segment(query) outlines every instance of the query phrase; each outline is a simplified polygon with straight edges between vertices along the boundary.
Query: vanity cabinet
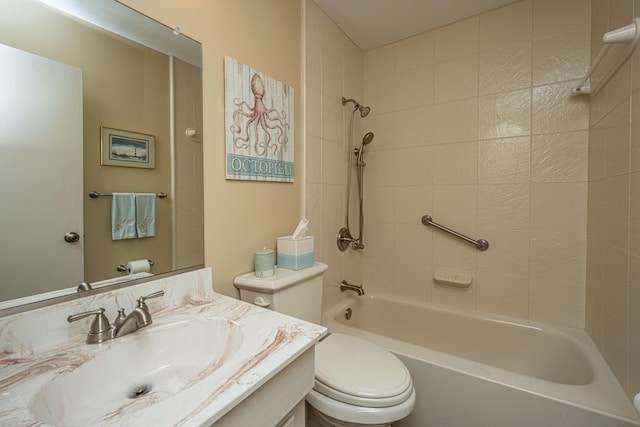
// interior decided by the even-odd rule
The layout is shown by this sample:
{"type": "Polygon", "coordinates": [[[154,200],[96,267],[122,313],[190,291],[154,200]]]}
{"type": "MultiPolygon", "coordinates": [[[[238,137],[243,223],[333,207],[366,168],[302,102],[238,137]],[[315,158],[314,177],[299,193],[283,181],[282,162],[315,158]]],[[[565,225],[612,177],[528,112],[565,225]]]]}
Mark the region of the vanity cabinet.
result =
{"type": "Polygon", "coordinates": [[[272,378],[261,387],[255,391],[214,424],[215,427],[242,427],[246,426],[259,427],[305,427],[305,396],[313,388],[315,367],[314,360],[314,347],[311,347],[272,378]]]}

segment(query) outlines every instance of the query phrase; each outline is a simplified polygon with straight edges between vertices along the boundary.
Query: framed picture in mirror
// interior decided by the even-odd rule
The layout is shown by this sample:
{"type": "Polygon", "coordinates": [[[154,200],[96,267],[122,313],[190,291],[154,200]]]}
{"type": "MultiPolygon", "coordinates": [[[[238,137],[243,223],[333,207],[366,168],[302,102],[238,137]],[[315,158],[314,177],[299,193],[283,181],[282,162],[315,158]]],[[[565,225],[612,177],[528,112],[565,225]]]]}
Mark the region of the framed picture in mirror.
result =
{"type": "Polygon", "coordinates": [[[155,137],[151,135],[106,127],[101,127],[101,165],[110,166],[116,166],[142,168],[155,169],[155,137]]]}

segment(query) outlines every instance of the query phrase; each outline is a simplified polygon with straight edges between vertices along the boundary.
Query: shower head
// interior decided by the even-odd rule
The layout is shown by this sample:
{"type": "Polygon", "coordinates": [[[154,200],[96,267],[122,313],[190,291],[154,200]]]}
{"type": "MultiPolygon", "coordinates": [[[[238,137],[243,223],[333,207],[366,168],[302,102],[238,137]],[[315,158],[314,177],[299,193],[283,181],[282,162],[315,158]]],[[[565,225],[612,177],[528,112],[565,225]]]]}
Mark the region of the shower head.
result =
{"type": "Polygon", "coordinates": [[[342,98],[342,105],[344,106],[348,103],[353,103],[355,108],[356,109],[360,111],[360,114],[362,118],[366,117],[370,112],[370,107],[366,106],[362,106],[359,102],[354,99],[347,99],[343,97],[342,98]]]}
{"type": "Polygon", "coordinates": [[[367,132],[364,136],[362,142],[363,146],[366,145],[370,144],[373,140],[374,139],[374,135],[373,132],[367,132]]]}

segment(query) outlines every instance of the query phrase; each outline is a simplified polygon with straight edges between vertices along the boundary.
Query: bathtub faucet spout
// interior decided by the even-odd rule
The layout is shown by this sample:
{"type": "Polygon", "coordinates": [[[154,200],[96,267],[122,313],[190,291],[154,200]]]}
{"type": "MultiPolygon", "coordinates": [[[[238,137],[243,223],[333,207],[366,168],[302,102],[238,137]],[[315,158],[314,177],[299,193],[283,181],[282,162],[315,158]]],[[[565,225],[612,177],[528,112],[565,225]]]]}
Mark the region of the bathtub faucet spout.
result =
{"type": "Polygon", "coordinates": [[[354,285],[349,283],[345,280],[344,279],[341,283],[340,288],[341,292],[343,292],[347,290],[350,290],[355,292],[360,296],[364,295],[366,293],[365,292],[362,285],[354,285]]]}

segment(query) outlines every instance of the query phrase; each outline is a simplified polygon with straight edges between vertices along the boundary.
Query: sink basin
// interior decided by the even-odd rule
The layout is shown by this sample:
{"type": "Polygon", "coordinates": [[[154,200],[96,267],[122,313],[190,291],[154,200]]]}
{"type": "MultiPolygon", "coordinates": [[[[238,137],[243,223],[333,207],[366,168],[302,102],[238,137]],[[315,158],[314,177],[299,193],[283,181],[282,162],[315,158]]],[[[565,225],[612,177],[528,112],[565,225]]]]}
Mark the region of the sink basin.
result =
{"type": "Polygon", "coordinates": [[[54,425],[90,425],[139,411],[183,391],[205,377],[224,370],[225,365],[239,348],[243,340],[242,328],[237,324],[227,319],[214,318],[181,321],[165,325],[153,325],[126,336],[101,345],[109,347],[97,356],[71,372],[61,374],[35,394],[30,404],[31,413],[41,422],[54,425]]]}

